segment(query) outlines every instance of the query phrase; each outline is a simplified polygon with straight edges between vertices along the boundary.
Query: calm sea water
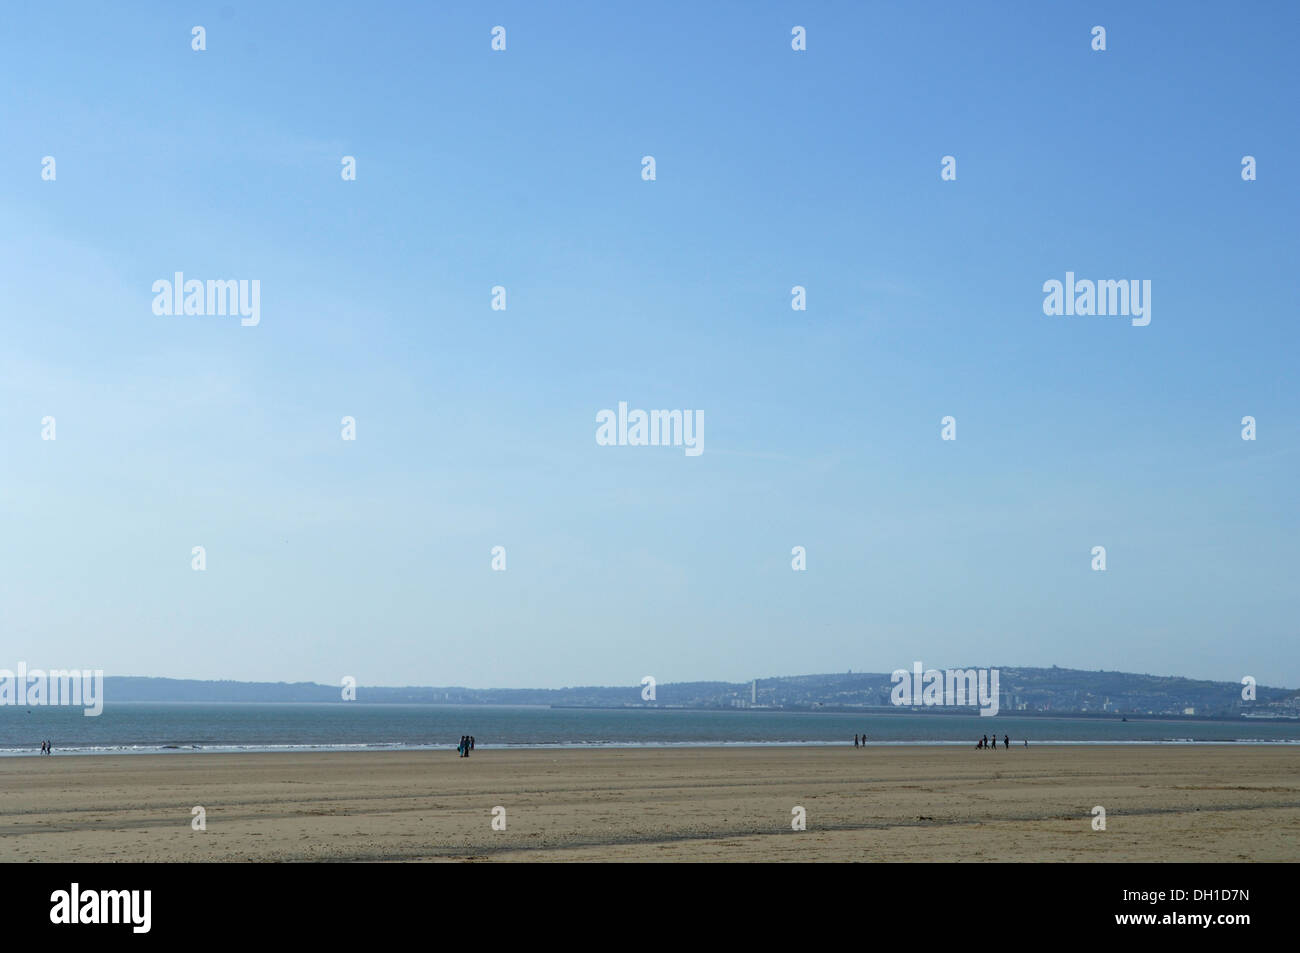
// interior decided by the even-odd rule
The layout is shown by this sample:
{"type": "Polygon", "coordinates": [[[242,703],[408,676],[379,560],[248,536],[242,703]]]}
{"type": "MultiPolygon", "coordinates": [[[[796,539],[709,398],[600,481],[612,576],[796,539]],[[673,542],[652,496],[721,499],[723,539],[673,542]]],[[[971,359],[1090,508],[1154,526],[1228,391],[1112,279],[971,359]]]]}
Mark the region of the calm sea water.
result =
{"type": "Polygon", "coordinates": [[[0,757],[37,753],[41,740],[51,739],[56,754],[454,748],[462,734],[474,734],[477,745],[488,747],[535,747],[852,744],[853,735],[865,733],[873,744],[972,744],[985,733],[1010,736],[1015,744],[1158,743],[1300,743],[1300,722],[1135,720],[962,715],[803,713],[748,711],[582,710],[535,707],[360,704],[140,703],[108,705],[98,717],[85,717],[78,708],[0,708],[0,757]]]}

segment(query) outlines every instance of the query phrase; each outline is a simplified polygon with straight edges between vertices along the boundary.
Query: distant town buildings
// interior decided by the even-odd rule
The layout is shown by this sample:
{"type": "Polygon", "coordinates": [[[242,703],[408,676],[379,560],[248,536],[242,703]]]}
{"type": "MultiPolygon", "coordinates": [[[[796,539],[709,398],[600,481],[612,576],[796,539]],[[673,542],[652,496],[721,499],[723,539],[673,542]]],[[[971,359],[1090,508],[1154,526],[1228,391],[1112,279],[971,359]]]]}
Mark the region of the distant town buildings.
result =
{"type": "MultiPolygon", "coordinates": [[[[1138,715],[1184,717],[1300,717],[1300,693],[1293,690],[1260,688],[1256,701],[1243,702],[1237,682],[1211,682],[1172,677],[1062,669],[1001,668],[999,706],[1002,712],[1049,712],[1063,714],[1138,715]]],[[[660,686],[659,703],[691,707],[815,709],[897,709],[891,702],[892,683],[888,674],[850,673],[764,678],[764,704],[758,704],[757,678],[746,685],[704,683],[660,686]]]]}

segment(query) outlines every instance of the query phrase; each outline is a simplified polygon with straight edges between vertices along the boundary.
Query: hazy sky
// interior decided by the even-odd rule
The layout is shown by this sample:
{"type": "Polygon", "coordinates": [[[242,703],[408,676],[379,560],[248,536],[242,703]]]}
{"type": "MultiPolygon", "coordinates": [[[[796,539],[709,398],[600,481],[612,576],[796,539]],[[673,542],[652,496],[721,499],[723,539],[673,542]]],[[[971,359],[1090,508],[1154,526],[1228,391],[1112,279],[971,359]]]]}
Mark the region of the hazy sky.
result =
{"type": "Polygon", "coordinates": [[[1126,3],[922,4],[529,3],[388,5],[9,5],[0,46],[0,315],[0,666],[101,667],[109,674],[491,687],[623,684],[936,665],[1052,665],[1300,685],[1297,344],[1297,7],[1281,3],[1179,5],[1176,16],[1126,3]],[[187,278],[259,280],[261,319],[154,315],[152,284],[180,270],[187,278]],[[629,407],[703,410],[704,450],[596,445],[596,413],[629,407]],[[1078,278],[1150,280],[1152,318],[1044,315],[1044,281],[1078,278]],[[1256,156],[1258,181],[1242,181],[1242,156],[1256,156]],[[807,28],[807,51],[791,50],[792,26],[807,28]],[[956,157],[957,180],[940,180],[942,156],[956,157]],[[792,310],[792,286],[807,287],[807,311],[792,310]],[[806,546],[807,571],[793,571],[791,547],[806,546]],[[957,440],[940,440],[943,416],[955,416],[957,440]],[[1092,571],[1092,547],[1106,547],[1107,571],[1092,571]],[[356,181],[342,180],[342,156],[356,156],[356,181]],[[507,288],[507,310],[490,308],[494,285],[507,288]],[[507,50],[491,50],[493,26],[506,27],[507,50]],[[506,547],[507,571],[490,568],[495,545],[506,547]],[[206,547],[207,570],[191,569],[193,546],[206,547]],[[642,179],[642,156],[655,156],[657,180],[642,179]],[[1107,28],[1105,52],[1090,48],[1096,24],[1107,28]],[[1257,419],[1257,440],[1240,438],[1245,415],[1257,419]],[[191,49],[193,25],[206,28],[206,50],[191,49]]]}

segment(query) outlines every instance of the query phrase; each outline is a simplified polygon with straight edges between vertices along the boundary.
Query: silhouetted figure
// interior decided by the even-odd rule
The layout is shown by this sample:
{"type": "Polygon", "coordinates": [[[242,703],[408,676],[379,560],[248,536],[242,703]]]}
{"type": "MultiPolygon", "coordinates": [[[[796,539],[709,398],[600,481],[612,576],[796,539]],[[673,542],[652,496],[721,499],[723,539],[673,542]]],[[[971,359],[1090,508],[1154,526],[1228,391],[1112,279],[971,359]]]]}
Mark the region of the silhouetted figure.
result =
{"type": "Polygon", "coordinates": [[[854,740],[854,745],[855,749],[860,747],[859,740],[859,736],[855,733],[854,740]]]}
{"type": "Polygon", "coordinates": [[[469,747],[471,751],[475,749],[475,740],[474,736],[469,736],[469,747]]]}
{"type": "Polygon", "coordinates": [[[1010,746],[1009,739],[1009,735],[1004,734],[1004,748],[1008,750],[1010,746]]]}
{"type": "Polygon", "coordinates": [[[1024,742],[1024,747],[1029,747],[1027,738],[1024,742]]]}
{"type": "Polygon", "coordinates": [[[987,734],[985,735],[982,740],[983,740],[983,747],[987,750],[989,742],[987,734]]]}

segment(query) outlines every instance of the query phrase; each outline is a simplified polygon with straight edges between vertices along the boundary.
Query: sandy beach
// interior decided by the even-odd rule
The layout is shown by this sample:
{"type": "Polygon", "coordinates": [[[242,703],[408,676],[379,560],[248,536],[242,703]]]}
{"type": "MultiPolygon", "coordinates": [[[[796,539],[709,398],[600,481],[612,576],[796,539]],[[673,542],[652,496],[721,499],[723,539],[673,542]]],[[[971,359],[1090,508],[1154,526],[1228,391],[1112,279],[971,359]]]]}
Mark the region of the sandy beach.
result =
{"type": "Polygon", "coordinates": [[[479,750],[467,760],[448,752],[23,757],[0,759],[0,861],[894,861],[1217,861],[1294,861],[1300,858],[1300,746],[1040,747],[983,752],[957,747],[578,750],[479,750]],[[1093,807],[1106,809],[1106,831],[1093,831],[1093,807]],[[207,831],[192,830],[194,807],[205,808],[207,831]],[[806,830],[792,830],[795,806],[806,810],[806,830]],[[492,828],[495,807],[505,808],[505,831],[492,828]]]}

